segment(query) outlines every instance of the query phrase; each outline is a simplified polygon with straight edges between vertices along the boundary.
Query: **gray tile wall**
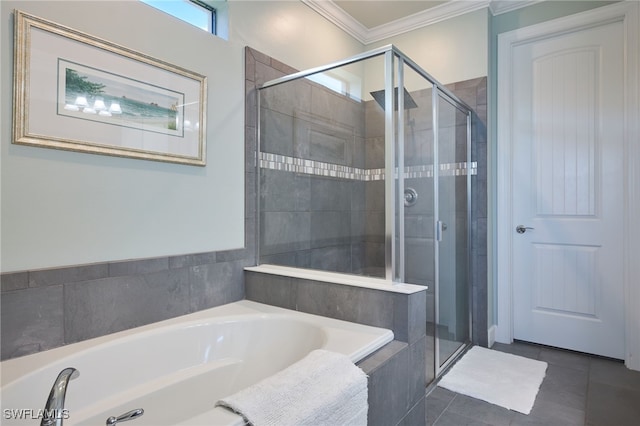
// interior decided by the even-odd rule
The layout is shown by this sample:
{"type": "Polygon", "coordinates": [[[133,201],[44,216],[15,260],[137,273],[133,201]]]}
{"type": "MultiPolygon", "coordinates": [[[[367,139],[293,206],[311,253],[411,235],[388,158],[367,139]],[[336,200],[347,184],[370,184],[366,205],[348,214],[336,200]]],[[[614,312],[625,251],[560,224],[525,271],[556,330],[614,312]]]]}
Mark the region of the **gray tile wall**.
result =
{"type": "MultiPolygon", "coordinates": [[[[385,198],[383,181],[361,182],[347,179],[325,178],[282,171],[261,169],[260,173],[261,205],[261,263],[267,263],[376,276],[384,275],[384,236],[385,198]]],[[[374,100],[360,104],[308,81],[295,81],[261,91],[262,151],[271,153],[294,156],[367,169],[384,168],[384,111],[374,100]],[[332,137],[314,141],[311,136],[314,129],[332,137]]],[[[476,110],[473,121],[473,143],[472,159],[478,163],[478,175],[472,177],[472,254],[471,267],[474,278],[473,292],[476,308],[474,342],[486,344],[486,320],[482,320],[487,305],[479,301],[486,292],[486,126],[486,77],[447,85],[450,89],[476,110]]],[[[407,179],[407,186],[417,189],[419,196],[418,203],[406,211],[406,282],[433,286],[434,263],[424,259],[433,259],[433,188],[429,178],[407,179]]],[[[432,142],[431,89],[411,93],[418,107],[407,111],[405,134],[412,142],[407,143],[406,166],[432,165],[432,142]]],[[[441,138],[449,137],[453,141],[466,141],[466,126],[455,126],[454,108],[443,109],[442,118],[451,122],[451,132],[441,132],[441,138]]],[[[458,236],[466,236],[467,223],[463,220],[466,209],[466,191],[456,191],[453,186],[450,193],[457,194],[454,205],[462,210],[456,223],[450,223],[450,229],[459,229],[458,236]]],[[[442,144],[443,150],[450,146],[452,162],[454,153],[461,151],[457,158],[466,157],[466,143],[442,144]]],[[[270,79],[286,74],[272,68],[263,79],[270,79]]],[[[466,177],[451,178],[450,184],[466,186],[466,177]]],[[[464,258],[467,252],[457,251],[453,255],[464,258]]],[[[433,294],[431,290],[428,304],[433,307],[433,294]]]]}
{"type": "MultiPolygon", "coordinates": [[[[353,222],[362,221],[363,225],[362,233],[359,237],[357,256],[355,262],[354,272],[372,276],[385,277],[385,190],[384,181],[374,181],[364,182],[364,198],[361,211],[354,211],[354,217],[353,222]]],[[[384,110],[374,101],[366,101],[363,106],[365,123],[364,158],[364,168],[369,169],[381,169],[385,168],[384,110]]]]}
{"type": "Polygon", "coordinates": [[[100,264],[3,274],[1,278],[2,285],[1,304],[1,349],[2,359],[12,358],[119,331],[239,300],[244,299],[243,267],[254,264],[251,254],[243,250],[199,254],[100,264]]]}
{"type": "Polygon", "coordinates": [[[478,163],[477,174],[472,176],[471,213],[471,268],[472,296],[472,325],[473,343],[488,347],[488,319],[487,314],[488,310],[487,289],[488,282],[487,255],[487,113],[487,77],[483,77],[453,84],[446,86],[472,108],[474,112],[472,116],[472,160],[478,163]]]}
{"type": "MultiPolygon", "coordinates": [[[[486,257],[487,231],[486,227],[487,209],[486,172],[487,168],[486,131],[486,114],[487,108],[486,77],[446,85],[449,89],[470,106],[474,111],[472,115],[472,160],[478,163],[477,174],[472,176],[471,213],[471,266],[473,305],[473,340],[475,344],[487,345],[486,297],[487,279],[486,257]]],[[[408,282],[432,285],[434,264],[423,259],[433,259],[433,230],[431,225],[433,217],[433,205],[430,201],[433,196],[432,180],[427,179],[408,179],[406,185],[415,188],[420,195],[416,205],[405,210],[405,217],[407,253],[406,272],[408,282]]],[[[410,93],[419,107],[408,112],[405,136],[413,137],[413,141],[407,145],[406,160],[408,165],[432,164],[432,152],[431,89],[410,93]]],[[[458,185],[466,186],[466,177],[455,177],[450,193],[456,194],[457,199],[451,200],[456,209],[460,206],[456,228],[463,229],[467,226],[463,220],[466,201],[458,196],[466,197],[465,192],[453,189],[458,185]]],[[[458,141],[465,141],[466,125],[456,125],[451,132],[442,132],[439,136],[458,141]]],[[[463,143],[450,144],[457,157],[464,157],[466,148],[463,143]]],[[[428,317],[433,319],[434,305],[432,286],[428,296],[428,317]]],[[[455,256],[462,256],[467,254],[457,250],[455,256]]],[[[445,108],[444,113],[450,113],[453,108],[445,108]]],[[[448,119],[452,124],[456,122],[451,115],[448,119]]],[[[461,240],[458,248],[465,247],[461,240]]],[[[464,236],[464,232],[460,232],[458,236],[464,236]]]]}
{"type": "MultiPolygon", "coordinates": [[[[477,174],[472,176],[471,213],[471,248],[470,271],[471,275],[473,316],[472,327],[473,343],[487,346],[487,165],[487,78],[483,77],[446,85],[449,89],[472,108],[472,161],[477,162],[477,174]]],[[[433,180],[426,178],[410,178],[405,181],[405,186],[414,188],[420,196],[414,206],[405,209],[405,251],[406,259],[405,266],[406,282],[429,285],[427,317],[433,322],[435,313],[433,288],[434,262],[424,260],[434,259],[433,222],[433,180]]],[[[432,89],[425,89],[410,93],[418,108],[407,110],[404,136],[409,139],[405,149],[405,166],[433,165],[432,102],[432,89]]],[[[381,108],[374,102],[368,102],[364,109],[367,122],[376,123],[366,127],[367,166],[374,168],[384,167],[384,122],[381,108]]],[[[446,148],[447,137],[452,141],[466,141],[466,125],[453,127],[451,132],[441,132],[440,146],[446,148]]],[[[380,187],[368,189],[367,196],[371,195],[371,199],[384,200],[383,182],[373,182],[380,187]]],[[[466,197],[465,191],[455,191],[455,185],[466,185],[466,177],[455,177],[450,193],[466,197]]],[[[441,117],[440,123],[446,120],[453,125],[456,121],[452,114],[454,108],[445,108],[440,113],[449,116],[441,117]]],[[[466,144],[450,144],[460,158],[465,156],[466,144]]],[[[463,214],[466,209],[466,200],[456,199],[454,204],[463,214]]],[[[383,210],[384,206],[372,206],[372,212],[383,210]]],[[[458,220],[457,228],[466,228],[464,221],[458,220]]],[[[380,223],[377,233],[382,235],[384,224],[380,223]]],[[[454,254],[461,257],[467,254],[459,251],[454,254]]],[[[463,243],[456,247],[464,247],[463,243]]]]}
{"type": "Polygon", "coordinates": [[[423,424],[425,420],[426,354],[426,291],[421,291],[410,295],[365,288],[245,271],[246,298],[251,300],[319,315],[390,329],[394,332],[395,340],[360,362],[359,366],[369,377],[369,407],[368,424],[385,426],[401,424],[412,425],[423,424]]]}
{"type": "MultiPolygon", "coordinates": [[[[273,263],[282,265],[350,273],[362,273],[381,276],[384,266],[383,232],[384,228],[384,194],[382,184],[345,179],[299,174],[278,170],[260,169],[261,236],[260,243],[261,263],[273,263]]],[[[259,92],[260,100],[261,152],[276,154],[350,167],[365,168],[372,155],[367,150],[371,143],[365,143],[366,120],[379,120],[376,115],[365,117],[365,111],[360,103],[307,80],[298,80],[281,85],[264,89],[259,92]]],[[[257,59],[260,64],[255,70],[260,76],[255,79],[261,82],[284,75],[281,64],[275,67],[262,55],[257,59]]]]}
{"type": "Polygon", "coordinates": [[[426,332],[426,291],[421,291],[410,295],[373,289],[343,285],[261,273],[245,270],[245,291],[247,299],[295,310],[393,330],[395,339],[412,344],[423,338],[426,332]]]}
{"type": "Polygon", "coordinates": [[[358,363],[358,365],[368,376],[369,405],[368,424],[372,426],[404,425],[411,426],[424,424],[426,415],[424,365],[424,351],[425,345],[424,338],[412,344],[396,341],[392,342],[358,363]]]}

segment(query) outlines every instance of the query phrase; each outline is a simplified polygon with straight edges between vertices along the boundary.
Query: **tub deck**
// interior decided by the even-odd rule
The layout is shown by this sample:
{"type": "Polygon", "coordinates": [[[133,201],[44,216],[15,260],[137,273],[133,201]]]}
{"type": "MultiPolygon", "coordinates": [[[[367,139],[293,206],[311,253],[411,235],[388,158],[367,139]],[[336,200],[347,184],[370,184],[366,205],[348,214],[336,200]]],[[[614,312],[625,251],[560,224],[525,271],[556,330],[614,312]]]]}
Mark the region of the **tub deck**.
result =
{"type": "Polygon", "coordinates": [[[214,308],[0,363],[2,375],[2,393],[3,425],[38,425],[40,418],[16,419],[6,415],[6,409],[32,409],[31,418],[43,409],[53,381],[63,368],[74,367],[80,371],[80,376],[69,383],[65,405],[69,415],[64,425],[87,425],[104,424],[108,416],[117,416],[133,409],[144,408],[144,415],[132,421],[132,425],[152,425],[243,424],[242,418],[222,408],[215,408],[216,401],[269,376],[299,360],[314,349],[325,349],[345,354],[355,363],[392,340],[394,334],[389,330],[352,323],[289,310],[255,302],[245,300],[214,308]]]}

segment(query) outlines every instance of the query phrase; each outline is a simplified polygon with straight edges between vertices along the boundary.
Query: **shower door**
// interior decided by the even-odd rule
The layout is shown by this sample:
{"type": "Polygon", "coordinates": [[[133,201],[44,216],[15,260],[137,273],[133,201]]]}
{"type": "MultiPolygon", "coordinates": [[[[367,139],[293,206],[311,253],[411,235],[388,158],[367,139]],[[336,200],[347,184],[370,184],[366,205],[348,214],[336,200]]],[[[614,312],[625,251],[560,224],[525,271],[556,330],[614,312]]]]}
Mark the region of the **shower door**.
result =
{"type": "Polygon", "coordinates": [[[435,98],[437,123],[436,140],[434,154],[435,162],[438,166],[435,180],[436,206],[437,217],[435,222],[436,268],[435,292],[436,302],[436,373],[445,368],[450,360],[470,342],[470,283],[469,270],[470,198],[470,168],[466,167],[470,164],[470,121],[469,112],[461,108],[443,93],[437,92],[435,98]]]}
{"type": "Polygon", "coordinates": [[[416,73],[410,66],[404,66],[399,77],[406,89],[395,93],[404,107],[398,110],[398,138],[398,156],[396,166],[405,173],[399,174],[397,232],[400,244],[398,279],[407,283],[427,286],[427,331],[426,348],[427,370],[426,382],[430,383],[470,342],[470,285],[469,268],[470,178],[467,167],[470,163],[470,131],[469,110],[416,73]]]}

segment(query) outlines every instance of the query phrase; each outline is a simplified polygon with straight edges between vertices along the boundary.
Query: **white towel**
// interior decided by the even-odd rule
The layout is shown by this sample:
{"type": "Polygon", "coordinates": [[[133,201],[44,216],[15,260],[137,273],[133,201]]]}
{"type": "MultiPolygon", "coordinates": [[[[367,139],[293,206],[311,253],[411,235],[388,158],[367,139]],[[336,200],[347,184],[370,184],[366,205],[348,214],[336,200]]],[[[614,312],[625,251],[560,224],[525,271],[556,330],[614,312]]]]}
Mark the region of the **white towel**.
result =
{"type": "Polygon", "coordinates": [[[254,426],[300,426],[304,425],[315,426],[361,425],[366,426],[368,406],[367,376],[344,355],[324,350],[316,350],[309,353],[306,357],[283,370],[251,386],[218,401],[215,405],[229,408],[241,415],[254,426]]]}

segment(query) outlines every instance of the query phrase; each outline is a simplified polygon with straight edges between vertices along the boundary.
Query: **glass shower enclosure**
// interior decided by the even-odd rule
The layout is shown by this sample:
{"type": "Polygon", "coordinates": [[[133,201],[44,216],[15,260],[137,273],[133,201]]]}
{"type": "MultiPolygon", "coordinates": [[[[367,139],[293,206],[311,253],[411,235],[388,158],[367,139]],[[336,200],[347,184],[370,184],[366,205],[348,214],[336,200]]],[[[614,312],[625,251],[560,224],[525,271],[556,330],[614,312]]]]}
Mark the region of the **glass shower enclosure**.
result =
{"type": "Polygon", "coordinates": [[[278,78],[263,84],[259,91],[259,139],[258,156],[259,238],[258,257],[260,263],[360,275],[384,279],[389,283],[408,283],[427,287],[427,382],[432,381],[471,340],[469,256],[470,252],[471,130],[471,109],[398,49],[389,45],[339,62],[278,78]]]}

